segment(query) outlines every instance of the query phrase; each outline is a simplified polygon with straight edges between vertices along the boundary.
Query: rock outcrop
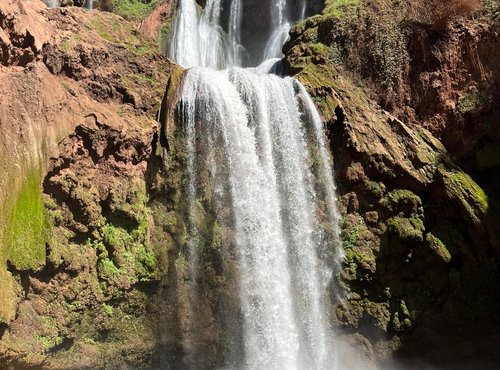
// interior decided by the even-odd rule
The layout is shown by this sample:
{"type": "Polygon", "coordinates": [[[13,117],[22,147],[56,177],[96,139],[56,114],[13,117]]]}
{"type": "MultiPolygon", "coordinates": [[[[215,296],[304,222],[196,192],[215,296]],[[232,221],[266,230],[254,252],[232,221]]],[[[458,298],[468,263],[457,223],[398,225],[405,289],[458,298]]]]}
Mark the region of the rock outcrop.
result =
{"type": "MultiPolygon", "coordinates": [[[[343,237],[346,259],[341,279],[347,292],[342,303],[333,309],[336,322],[344,329],[345,335],[372,358],[381,358],[392,352],[423,358],[438,367],[491,366],[496,356],[490,339],[482,340],[472,347],[466,338],[471,334],[470,325],[487,338],[491,338],[490,326],[499,324],[492,318],[500,303],[495,282],[500,276],[498,261],[498,194],[494,186],[454,155],[459,149],[444,137],[452,152],[425,128],[430,128],[437,136],[446,134],[418,116],[399,115],[406,123],[380,108],[375,100],[381,90],[367,88],[372,82],[338,54],[339,43],[351,40],[359,14],[382,11],[376,8],[360,9],[358,13],[333,3],[322,14],[310,18],[293,28],[285,49],[285,65],[288,72],[299,79],[307,86],[324,117],[329,134],[341,199],[341,209],[344,216],[343,237]],[[455,336],[449,346],[443,336],[455,336]],[[460,348],[464,356],[457,356],[456,348],[460,348]],[[474,353],[472,360],[466,353],[474,353]]],[[[452,75],[451,69],[441,75],[452,87],[463,83],[462,76],[475,72],[474,66],[461,64],[459,75],[452,75]]],[[[433,93],[420,91],[419,84],[406,87],[416,100],[429,99],[433,93]]],[[[373,48],[384,47],[382,29],[376,27],[368,37],[374,40],[373,48]]],[[[476,37],[470,45],[488,45],[491,33],[486,32],[476,37]]],[[[453,25],[446,37],[452,40],[463,37],[459,25],[453,25]]],[[[488,63],[483,59],[485,73],[496,74],[496,62],[488,63]]],[[[428,109],[435,109],[433,115],[448,115],[436,104],[428,104],[428,109]]],[[[447,121],[448,129],[464,133],[453,121],[447,121]]],[[[363,50],[350,50],[365,62],[363,50]]],[[[409,55],[417,62],[421,57],[410,50],[409,55]]],[[[460,114],[459,107],[455,106],[448,114],[460,114]]],[[[478,128],[484,124],[477,113],[478,128]]],[[[459,62],[451,57],[442,63],[459,62]]],[[[422,65],[421,77],[428,73],[422,65]]],[[[397,115],[404,110],[392,109],[397,115]]],[[[448,98],[438,94],[439,100],[448,98]]]]}
{"type": "Polygon", "coordinates": [[[153,220],[148,206],[147,181],[154,164],[158,125],[156,119],[172,68],[171,63],[157,51],[156,42],[142,37],[134,25],[113,14],[87,11],[77,8],[48,9],[41,1],[8,1],[0,5],[0,161],[4,175],[0,180],[0,257],[0,368],[73,368],[143,364],[160,361],[158,349],[162,341],[156,323],[160,308],[153,306],[167,266],[167,248],[155,242],[153,220]]]}
{"type": "MultiPolygon", "coordinates": [[[[5,0],[0,6],[0,161],[4,174],[0,179],[0,367],[46,369],[156,367],[167,368],[221,368],[224,364],[224,339],[233,340],[223,329],[240,319],[238,294],[234,279],[238,267],[235,256],[228,256],[215,249],[204,251],[198,279],[198,305],[190,304],[193,284],[186,272],[186,208],[182,199],[184,146],[173,116],[183,72],[158,52],[157,38],[168,31],[173,3],[165,0],[138,27],[115,14],[71,8],[47,9],[41,1],[5,0]]],[[[402,358],[420,358],[440,367],[457,368],[475,358],[471,368],[488,367],[498,359],[495,337],[500,292],[498,288],[500,240],[497,144],[499,140],[494,103],[498,95],[498,49],[498,17],[485,12],[480,18],[456,23],[444,33],[422,23],[403,24],[411,43],[384,33],[388,27],[403,27],[387,8],[364,7],[357,1],[342,5],[327,0],[324,12],[295,25],[285,48],[285,71],[303,81],[323,115],[332,153],[339,190],[339,206],[344,216],[342,238],[346,256],[339,282],[345,290],[330,308],[332,324],[346,341],[372,361],[384,362],[390,354],[400,354],[402,358]],[[372,40],[370,58],[357,58],[365,52],[359,40],[372,40]],[[389,23],[380,28],[373,20],[380,15],[389,23]],[[462,153],[459,139],[467,139],[462,153]],[[457,46],[466,57],[458,59],[457,46]]],[[[209,241],[219,236],[211,215],[199,213],[194,218],[207,226],[202,237],[209,241]]],[[[321,1],[313,1],[310,11],[319,11],[321,1]]],[[[231,230],[223,230],[230,243],[231,230]]]]}

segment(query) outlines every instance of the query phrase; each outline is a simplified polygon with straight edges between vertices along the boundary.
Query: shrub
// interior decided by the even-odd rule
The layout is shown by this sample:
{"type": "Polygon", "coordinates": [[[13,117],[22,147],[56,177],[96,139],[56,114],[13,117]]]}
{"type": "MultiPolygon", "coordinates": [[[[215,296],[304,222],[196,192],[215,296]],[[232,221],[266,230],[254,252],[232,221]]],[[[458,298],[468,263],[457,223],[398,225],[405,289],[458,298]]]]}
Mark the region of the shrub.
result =
{"type": "Polygon", "coordinates": [[[411,3],[411,6],[408,7],[409,18],[414,21],[431,25],[435,30],[444,30],[450,22],[460,17],[470,16],[481,8],[482,3],[481,0],[420,0],[411,3]]]}
{"type": "Polygon", "coordinates": [[[159,2],[159,0],[112,0],[112,8],[114,12],[125,18],[129,20],[141,20],[151,13],[152,11],[159,2]]]}

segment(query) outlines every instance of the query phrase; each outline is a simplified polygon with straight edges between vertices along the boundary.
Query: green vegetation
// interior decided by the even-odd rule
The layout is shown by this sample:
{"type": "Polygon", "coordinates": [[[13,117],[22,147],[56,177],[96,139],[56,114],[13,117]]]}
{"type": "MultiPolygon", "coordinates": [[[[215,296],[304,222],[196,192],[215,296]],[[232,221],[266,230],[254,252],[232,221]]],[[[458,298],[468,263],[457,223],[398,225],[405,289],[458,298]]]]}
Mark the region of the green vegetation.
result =
{"type": "Polygon", "coordinates": [[[361,0],[327,0],[326,5],[324,12],[325,15],[331,17],[342,17],[352,13],[361,3],[361,0]]]}
{"type": "Polygon", "coordinates": [[[124,22],[119,23],[107,22],[100,18],[96,18],[91,21],[91,28],[98,33],[100,37],[112,43],[124,46],[128,50],[136,55],[140,56],[146,54],[157,53],[157,46],[141,36],[137,31],[132,23],[124,22]]]}
{"type": "Polygon", "coordinates": [[[447,196],[451,199],[455,199],[466,217],[471,221],[476,224],[480,223],[480,221],[487,214],[489,207],[489,200],[487,195],[481,187],[468,175],[460,171],[448,171],[440,168],[439,172],[442,178],[447,196]]]}
{"type": "Polygon", "coordinates": [[[160,1],[161,0],[113,0],[113,8],[114,12],[127,19],[132,20],[141,20],[151,13],[151,12],[160,1]]]}
{"type": "Polygon", "coordinates": [[[43,203],[40,182],[40,176],[36,170],[33,170],[27,177],[18,194],[12,207],[8,221],[8,225],[5,232],[5,242],[8,260],[19,270],[35,269],[41,266],[45,260],[45,245],[49,237],[50,227],[45,209],[43,203]]]}
{"type": "Polygon", "coordinates": [[[82,36],[79,34],[74,34],[69,37],[65,39],[61,45],[63,51],[68,52],[74,48],[77,45],[82,42],[82,36]]]}
{"type": "Polygon", "coordinates": [[[392,234],[397,236],[400,240],[405,241],[423,241],[423,233],[425,229],[423,222],[421,219],[413,217],[410,218],[394,217],[387,221],[388,227],[388,231],[392,234]]]}
{"type": "Polygon", "coordinates": [[[386,190],[386,188],[384,184],[380,182],[370,181],[365,181],[364,186],[365,190],[371,195],[377,198],[382,198],[386,190]]]}
{"type": "Polygon", "coordinates": [[[103,310],[106,315],[111,316],[113,315],[113,312],[114,310],[112,306],[107,304],[103,304],[103,310]]]}
{"type": "Polygon", "coordinates": [[[363,218],[358,215],[349,215],[344,221],[342,229],[342,244],[345,255],[345,265],[343,273],[343,278],[347,280],[352,280],[361,277],[357,275],[363,271],[375,272],[375,257],[373,249],[377,247],[373,242],[374,237],[372,233],[368,228],[363,218]]]}
{"type": "Polygon", "coordinates": [[[419,210],[422,205],[421,199],[415,194],[408,190],[397,189],[388,193],[386,197],[383,202],[387,208],[392,214],[401,213],[408,215],[416,214],[419,210]]]}
{"type": "Polygon", "coordinates": [[[450,252],[446,249],[446,247],[441,240],[430,233],[429,232],[426,236],[426,240],[433,251],[437,256],[445,262],[447,263],[451,261],[451,256],[450,252]]]}
{"type": "Polygon", "coordinates": [[[475,92],[468,93],[464,95],[459,99],[459,103],[457,108],[457,112],[462,115],[474,113],[482,110],[489,105],[491,101],[491,97],[485,95],[477,91],[473,91],[475,92]]]}
{"type": "Polygon", "coordinates": [[[121,227],[118,227],[108,223],[103,228],[103,243],[107,248],[100,251],[99,266],[100,275],[105,279],[112,282],[118,276],[129,279],[132,283],[136,279],[142,281],[146,281],[155,278],[157,273],[157,263],[156,258],[147,241],[147,223],[143,222],[134,230],[128,231],[121,227]],[[112,251],[112,255],[109,255],[108,250],[112,251]]]}

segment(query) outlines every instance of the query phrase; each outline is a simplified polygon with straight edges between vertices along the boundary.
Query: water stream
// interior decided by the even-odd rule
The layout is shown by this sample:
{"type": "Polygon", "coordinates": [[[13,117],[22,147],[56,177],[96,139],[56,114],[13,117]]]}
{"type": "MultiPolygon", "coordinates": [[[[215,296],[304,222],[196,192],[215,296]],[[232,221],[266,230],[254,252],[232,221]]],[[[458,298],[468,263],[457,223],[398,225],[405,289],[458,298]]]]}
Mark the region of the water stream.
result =
{"type": "MultiPolygon", "coordinates": [[[[335,205],[336,197],[330,156],[325,142],[321,120],[312,100],[300,82],[288,77],[283,78],[268,72],[279,57],[291,23],[289,3],[284,0],[269,3],[272,20],[267,37],[263,42],[265,60],[257,68],[241,68],[245,48],[241,43],[242,0],[231,0],[229,17],[222,17],[223,1],[208,0],[201,14],[194,0],[180,0],[169,57],[190,70],[185,73],[178,117],[186,136],[188,184],[186,194],[191,214],[196,215],[200,194],[209,192],[218,223],[233,228],[239,268],[238,282],[243,324],[243,360],[235,368],[273,370],[336,369],[335,347],[327,315],[328,291],[331,278],[342,256],[339,245],[339,216],[335,205]],[[220,216],[226,209],[230,220],[220,216]]],[[[190,230],[189,255],[191,269],[195,272],[199,259],[197,222],[193,218],[190,230]]],[[[303,15],[305,6],[303,2],[298,12],[303,15]]]]}
{"type": "MultiPolygon", "coordinates": [[[[61,1],[59,0],[43,0],[46,5],[50,8],[56,8],[60,6],[61,5],[61,1]]],[[[82,5],[82,7],[86,8],[88,10],[92,10],[93,8],[93,0],[85,0],[82,5]]]]}

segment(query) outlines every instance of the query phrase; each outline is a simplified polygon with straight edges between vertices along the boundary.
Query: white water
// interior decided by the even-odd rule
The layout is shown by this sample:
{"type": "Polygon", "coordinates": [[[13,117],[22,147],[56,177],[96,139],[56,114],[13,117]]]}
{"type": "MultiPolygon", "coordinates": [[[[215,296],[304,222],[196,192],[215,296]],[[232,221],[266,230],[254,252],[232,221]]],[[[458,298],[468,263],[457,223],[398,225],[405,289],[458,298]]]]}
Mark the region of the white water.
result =
{"type": "Polygon", "coordinates": [[[93,8],[93,0],[85,0],[83,7],[84,7],[89,10],[92,10],[93,8]]]}
{"type": "Polygon", "coordinates": [[[59,6],[60,4],[59,0],[44,0],[44,3],[50,8],[55,8],[59,6]]]}
{"type": "Polygon", "coordinates": [[[170,58],[183,67],[188,68],[193,66],[200,65],[200,55],[198,39],[198,21],[196,3],[194,0],[178,0],[178,9],[174,25],[175,34],[172,40],[170,51],[170,58]]]}
{"type": "MultiPolygon", "coordinates": [[[[175,26],[175,38],[172,43],[171,57],[185,67],[192,67],[184,77],[179,116],[187,141],[187,167],[188,182],[186,195],[191,215],[196,215],[200,194],[212,191],[211,202],[217,210],[230,209],[239,266],[238,279],[243,320],[244,362],[236,368],[274,370],[336,369],[336,355],[332,347],[333,339],[326,315],[327,286],[342,257],[339,244],[339,220],[331,162],[325,142],[321,120],[312,100],[300,83],[290,78],[282,78],[267,73],[277,59],[266,60],[257,68],[225,68],[230,65],[241,63],[240,52],[236,53],[232,47],[239,43],[241,20],[241,1],[232,0],[228,39],[220,26],[221,0],[209,0],[199,19],[194,0],[181,0],[175,26]],[[327,254],[335,256],[329,262],[319,257],[327,254]]],[[[287,1],[281,0],[272,4],[273,24],[265,55],[279,58],[284,37],[288,32],[287,1]]],[[[190,221],[189,262],[194,274],[200,255],[196,221],[194,216],[190,221]]]]}
{"type": "Polygon", "coordinates": [[[241,45],[241,34],[242,10],[242,0],[233,0],[231,3],[229,25],[228,35],[229,37],[229,46],[227,52],[227,60],[229,66],[240,66],[242,62],[242,56],[243,48],[241,45]]]}
{"type": "MultiPolygon", "coordinates": [[[[60,0],[43,0],[46,5],[50,8],[56,8],[60,6],[60,0]]],[[[93,8],[93,0],[85,0],[83,7],[89,10],[92,10],[93,8]]]]}

